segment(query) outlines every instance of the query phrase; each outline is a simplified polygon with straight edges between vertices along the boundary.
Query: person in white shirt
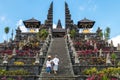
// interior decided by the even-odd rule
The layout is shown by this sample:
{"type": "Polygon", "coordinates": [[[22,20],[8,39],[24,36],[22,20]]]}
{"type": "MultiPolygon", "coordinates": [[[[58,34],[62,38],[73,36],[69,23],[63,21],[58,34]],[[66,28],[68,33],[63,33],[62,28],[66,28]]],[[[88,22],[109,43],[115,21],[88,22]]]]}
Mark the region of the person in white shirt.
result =
{"type": "Polygon", "coordinates": [[[52,65],[51,64],[51,56],[48,56],[48,58],[46,62],[46,72],[50,74],[51,72],[52,65]]]}
{"type": "Polygon", "coordinates": [[[53,68],[54,74],[57,74],[59,62],[59,57],[58,59],[57,55],[55,55],[55,59],[54,57],[52,61],[54,63],[53,68]]]}

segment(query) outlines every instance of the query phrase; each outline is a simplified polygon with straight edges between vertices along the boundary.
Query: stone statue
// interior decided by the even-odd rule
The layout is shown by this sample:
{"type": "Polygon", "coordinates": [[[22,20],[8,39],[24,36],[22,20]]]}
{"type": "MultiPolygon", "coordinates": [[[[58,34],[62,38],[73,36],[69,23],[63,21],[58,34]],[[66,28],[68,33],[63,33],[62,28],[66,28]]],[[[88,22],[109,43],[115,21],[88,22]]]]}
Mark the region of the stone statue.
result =
{"type": "Polygon", "coordinates": [[[6,64],[8,63],[8,55],[6,53],[3,57],[3,63],[6,64]]]}
{"type": "Polygon", "coordinates": [[[41,47],[40,52],[40,54],[38,55],[42,56],[43,54],[43,49],[41,47]]]}
{"type": "Polygon", "coordinates": [[[39,54],[37,52],[35,58],[35,63],[38,64],[39,62],[39,54]]]}

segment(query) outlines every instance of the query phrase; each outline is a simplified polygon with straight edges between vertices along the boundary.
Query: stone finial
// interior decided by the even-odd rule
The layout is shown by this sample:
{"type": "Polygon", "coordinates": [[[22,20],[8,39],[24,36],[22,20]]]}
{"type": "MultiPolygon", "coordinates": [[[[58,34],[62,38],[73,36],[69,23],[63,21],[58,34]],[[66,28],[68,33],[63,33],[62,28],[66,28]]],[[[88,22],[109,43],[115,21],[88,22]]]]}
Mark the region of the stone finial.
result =
{"type": "Polygon", "coordinates": [[[120,44],[118,42],[117,50],[120,50],[120,44]]]}
{"type": "Polygon", "coordinates": [[[14,48],[12,52],[12,55],[15,56],[16,54],[16,48],[14,48]]]}
{"type": "Polygon", "coordinates": [[[99,57],[103,56],[102,51],[102,49],[100,49],[99,52],[99,57]]]}
{"type": "Polygon", "coordinates": [[[113,41],[111,39],[111,47],[115,46],[113,45],[113,41]]]}

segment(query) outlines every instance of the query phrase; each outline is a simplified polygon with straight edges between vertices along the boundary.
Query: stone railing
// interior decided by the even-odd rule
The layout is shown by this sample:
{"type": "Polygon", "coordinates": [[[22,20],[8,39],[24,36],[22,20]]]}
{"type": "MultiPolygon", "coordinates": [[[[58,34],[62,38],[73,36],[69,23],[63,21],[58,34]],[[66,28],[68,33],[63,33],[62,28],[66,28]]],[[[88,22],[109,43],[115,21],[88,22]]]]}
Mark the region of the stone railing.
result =
{"type": "Polygon", "coordinates": [[[73,59],[74,57],[74,63],[79,63],[78,57],[75,49],[73,45],[73,42],[70,36],[70,34],[67,34],[67,40],[69,51],[70,55],[72,58],[73,59]]]}

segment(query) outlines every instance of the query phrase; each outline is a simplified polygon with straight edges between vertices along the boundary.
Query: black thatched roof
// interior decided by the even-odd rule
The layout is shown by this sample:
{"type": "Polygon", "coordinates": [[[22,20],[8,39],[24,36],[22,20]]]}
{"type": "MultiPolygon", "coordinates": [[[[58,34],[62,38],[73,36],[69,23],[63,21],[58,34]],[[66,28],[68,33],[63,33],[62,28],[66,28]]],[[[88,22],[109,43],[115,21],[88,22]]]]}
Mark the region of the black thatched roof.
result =
{"type": "Polygon", "coordinates": [[[90,20],[86,18],[83,19],[79,21],[78,20],[78,24],[80,22],[96,22],[91,20],[90,20]]]}
{"type": "Polygon", "coordinates": [[[96,21],[93,21],[85,18],[79,21],[78,22],[78,28],[92,28],[95,22],[96,21]]]}
{"type": "Polygon", "coordinates": [[[25,22],[38,22],[39,24],[40,21],[36,19],[33,18],[28,20],[22,21],[25,22]]]}
{"type": "Polygon", "coordinates": [[[33,18],[28,20],[23,21],[24,25],[28,28],[39,28],[41,24],[42,23],[38,20],[33,18]]]}

